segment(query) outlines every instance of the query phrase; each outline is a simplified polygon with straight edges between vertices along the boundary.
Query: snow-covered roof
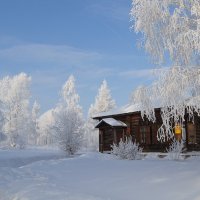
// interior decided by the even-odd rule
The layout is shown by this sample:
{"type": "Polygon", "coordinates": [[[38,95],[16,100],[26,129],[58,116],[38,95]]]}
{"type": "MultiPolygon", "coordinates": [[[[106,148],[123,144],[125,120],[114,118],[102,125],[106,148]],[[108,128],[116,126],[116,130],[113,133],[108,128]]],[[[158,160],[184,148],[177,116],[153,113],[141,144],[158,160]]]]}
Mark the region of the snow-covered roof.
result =
{"type": "Polygon", "coordinates": [[[99,124],[102,124],[104,122],[109,125],[113,127],[127,127],[127,125],[123,122],[119,120],[115,120],[114,118],[106,118],[104,119],[103,119],[94,127],[97,128],[101,125],[99,124]]]}
{"type": "Polygon", "coordinates": [[[108,116],[115,115],[124,114],[128,113],[137,112],[141,110],[141,105],[139,104],[128,104],[120,108],[111,110],[112,111],[106,112],[102,112],[95,115],[92,117],[95,118],[108,116]]]}

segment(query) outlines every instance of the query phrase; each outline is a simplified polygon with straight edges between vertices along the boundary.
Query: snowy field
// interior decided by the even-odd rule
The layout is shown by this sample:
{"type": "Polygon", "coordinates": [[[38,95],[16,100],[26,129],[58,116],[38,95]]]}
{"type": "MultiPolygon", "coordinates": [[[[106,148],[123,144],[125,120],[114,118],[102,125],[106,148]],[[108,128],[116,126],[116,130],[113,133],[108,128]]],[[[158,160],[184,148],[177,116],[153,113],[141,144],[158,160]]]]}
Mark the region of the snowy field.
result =
{"type": "Polygon", "coordinates": [[[157,158],[154,153],[141,160],[132,161],[126,160],[118,160],[110,155],[97,153],[87,153],[68,158],[64,157],[63,153],[57,150],[35,149],[29,149],[25,150],[14,150],[10,151],[0,150],[0,200],[90,200],[142,200],[146,199],[159,200],[200,200],[200,156],[180,161],[170,161],[166,159],[157,158]]]}

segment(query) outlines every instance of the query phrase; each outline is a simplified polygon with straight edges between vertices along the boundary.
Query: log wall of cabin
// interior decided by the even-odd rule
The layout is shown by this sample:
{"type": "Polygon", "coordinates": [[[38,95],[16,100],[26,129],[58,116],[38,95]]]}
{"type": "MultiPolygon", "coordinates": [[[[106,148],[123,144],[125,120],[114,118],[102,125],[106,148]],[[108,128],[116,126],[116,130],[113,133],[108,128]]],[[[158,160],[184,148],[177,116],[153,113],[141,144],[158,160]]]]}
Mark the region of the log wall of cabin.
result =
{"type": "MultiPolygon", "coordinates": [[[[162,143],[157,140],[157,132],[160,127],[162,123],[162,120],[160,114],[160,110],[157,110],[155,114],[156,116],[156,123],[151,122],[146,119],[142,120],[140,112],[136,112],[134,113],[111,116],[110,116],[117,120],[119,120],[123,122],[127,125],[127,127],[124,131],[126,136],[132,136],[133,141],[140,143],[140,145],[144,147],[144,150],[157,151],[165,151],[169,144],[169,141],[165,143],[162,143]],[[145,135],[145,144],[143,144],[142,131],[143,133],[145,129],[146,134],[145,135]]],[[[194,125],[193,123],[186,120],[185,124],[186,136],[186,142],[188,150],[200,150],[200,117],[196,116],[195,115],[194,125]],[[189,138],[192,134],[195,135],[193,140],[194,140],[192,143],[190,138],[189,138]]],[[[111,150],[110,145],[113,144],[114,138],[113,129],[106,127],[105,127],[103,137],[104,146],[104,150],[111,150]]],[[[116,129],[117,140],[117,144],[120,140],[120,138],[123,138],[123,128],[116,129]]]]}
{"type": "Polygon", "coordinates": [[[114,137],[113,135],[113,131],[112,127],[108,126],[105,122],[99,129],[99,151],[101,152],[105,151],[109,151],[111,150],[110,145],[111,143],[112,145],[114,137]]]}
{"type": "Polygon", "coordinates": [[[190,150],[200,150],[200,117],[196,115],[195,114],[194,122],[195,123],[191,122],[188,121],[186,125],[186,133],[187,149],[190,150]]]}
{"type": "Polygon", "coordinates": [[[200,144],[200,117],[196,116],[195,122],[196,126],[196,143],[199,144],[200,144]]]}
{"type": "MultiPolygon", "coordinates": [[[[157,132],[160,127],[162,123],[162,120],[160,115],[160,111],[158,108],[155,113],[156,117],[156,123],[149,122],[147,119],[142,120],[140,112],[111,116],[109,117],[112,117],[117,120],[119,120],[123,122],[128,126],[125,130],[124,128],[125,135],[129,136],[131,135],[133,140],[141,144],[144,148],[144,150],[157,151],[165,151],[169,144],[169,142],[163,143],[159,142],[157,139],[157,132]],[[142,135],[143,134],[145,130],[145,143],[143,143],[144,139],[142,135]]],[[[188,121],[188,117],[186,116],[187,119],[185,123],[186,139],[187,150],[200,150],[200,118],[196,115],[194,119],[194,125],[193,123],[188,121]]],[[[105,127],[103,136],[104,150],[110,150],[110,145],[113,144],[114,138],[113,129],[106,127],[105,127]]],[[[123,129],[118,128],[120,129],[116,129],[117,143],[120,141],[120,138],[123,138],[123,129]]]]}
{"type": "MultiPolygon", "coordinates": [[[[120,116],[112,116],[117,120],[119,120],[123,122],[127,125],[126,134],[124,135],[128,136],[132,136],[133,143],[135,141],[141,144],[144,148],[144,150],[165,150],[166,148],[167,143],[163,143],[161,144],[157,139],[157,132],[162,123],[161,117],[160,117],[158,111],[156,114],[156,123],[153,123],[149,121],[146,119],[142,120],[141,115],[139,112],[135,112],[137,113],[128,114],[120,116]],[[143,142],[144,140],[144,138],[142,138],[142,133],[144,133],[145,131],[145,143],[143,142]]],[[[117,138],[118,143],[120,140],[120,136],[122,139],[122,130],[118,130],[117,132],[118,140],[117,138]]]]}
{"type": "Polygon", "coordinates": [[[111,149],[111,145],[113,145],[113,143],[119,143],[120,139],[123,138],[124,138],[125,128],[117,127],[112,127],[108,125],[104,124],[99,130],[99,151],[101,152],[106,151],[110,151],[111,149]]]}

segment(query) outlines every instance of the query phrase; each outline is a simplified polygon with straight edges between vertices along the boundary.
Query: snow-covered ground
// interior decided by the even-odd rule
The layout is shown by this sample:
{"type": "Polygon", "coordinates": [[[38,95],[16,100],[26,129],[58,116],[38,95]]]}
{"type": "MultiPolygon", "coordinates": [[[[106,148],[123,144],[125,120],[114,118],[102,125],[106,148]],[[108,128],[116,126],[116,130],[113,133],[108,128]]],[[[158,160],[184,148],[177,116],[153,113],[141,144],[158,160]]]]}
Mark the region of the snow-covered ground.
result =
{"type": "Polygon", "coordinates": [[[32,149],[24,150],[0,151],[0,200],[90,200],[141,200],[145,199],[160,200],[200,200],[200,156],[180,161],[169,161],[169,160],[150,155],[142,160],[118,160],[110,155],[97,153],[87,153],[75,156],[70,158],[64,157],[63,153],[57,150],[48,150],[42,149],[36,150],[32,149]]]}

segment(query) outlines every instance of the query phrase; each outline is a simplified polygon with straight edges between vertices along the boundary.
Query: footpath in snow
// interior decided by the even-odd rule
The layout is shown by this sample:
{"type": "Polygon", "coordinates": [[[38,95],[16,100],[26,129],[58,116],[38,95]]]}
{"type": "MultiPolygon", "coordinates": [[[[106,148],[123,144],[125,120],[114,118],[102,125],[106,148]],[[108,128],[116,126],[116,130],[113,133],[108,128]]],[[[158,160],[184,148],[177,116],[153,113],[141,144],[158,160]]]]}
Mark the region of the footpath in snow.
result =
{"type": "Polygon", "coordinates": [[[157,158],[149,156],[142,160],[118,160],[110,155],[97,153],[88,153],[69,158],[65,157],[63,153],[55,150],[22,150],[16,151],[0,151],[0,200],[90,200],[144,200],[148,199],[157,200],[200,200],[200,161],[199,157],[191,158],[181,161],[170,161],[166,159],[157,158]]]}

